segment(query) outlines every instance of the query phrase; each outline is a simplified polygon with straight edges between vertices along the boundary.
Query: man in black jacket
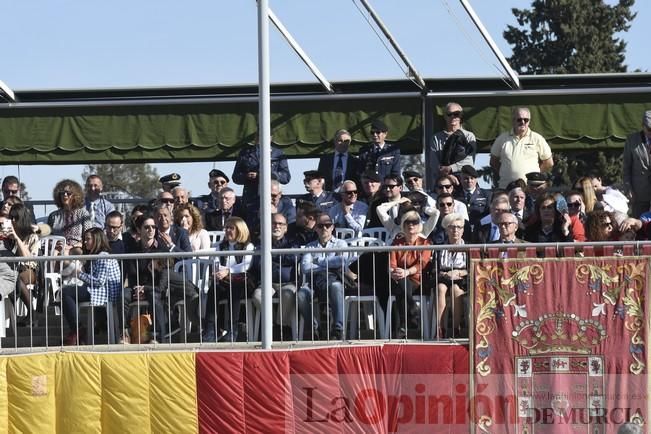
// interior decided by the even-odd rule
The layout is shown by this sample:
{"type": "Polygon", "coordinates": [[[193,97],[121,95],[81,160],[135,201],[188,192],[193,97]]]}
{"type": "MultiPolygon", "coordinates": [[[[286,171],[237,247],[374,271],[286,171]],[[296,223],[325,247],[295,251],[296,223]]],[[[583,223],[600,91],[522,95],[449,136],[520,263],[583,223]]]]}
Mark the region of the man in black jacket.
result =
{"type": "Polygon", "coordinates": [[[359,153],[360,164],[362,170],[371,170],[377,174],[380,179],[384,178],[391,175],[399,177],[401,174],[400,149],[395,145],[384,142],[388,132],[388,128],[381,120],[376,120],[372,123],[370,131],[372,142],[361,149],[359,153]]]}
{"type": "Polygon", "coordinates": [[[338,192],[344,180],[352,180],[359,184],[360,166],[359,158],[349,153],[348,149],[351,142],[351,135],[347,130],[342,129],[335,132],[334,143],[334,153],[323,155],[320,159],[317,171],[323,175],[325,180],[325,190],[333,192],[338,192]]]}

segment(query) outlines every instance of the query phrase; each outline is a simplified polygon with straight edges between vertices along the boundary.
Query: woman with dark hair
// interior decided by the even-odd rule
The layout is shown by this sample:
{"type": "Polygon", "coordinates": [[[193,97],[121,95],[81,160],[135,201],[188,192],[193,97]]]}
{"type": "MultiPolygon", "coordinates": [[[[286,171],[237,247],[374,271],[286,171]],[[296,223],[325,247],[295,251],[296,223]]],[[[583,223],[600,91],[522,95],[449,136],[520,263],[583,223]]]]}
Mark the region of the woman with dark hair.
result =
{"type": "Polygon", "coordinates": [[[14,204],[21,204],[24,202],[17,196],[10,196],[3,201],[2,204],[0,211],[9,216],[9,212],[14,204]]]}
{"type": "Polygon", "coordinates": [[[53,190],[53,199],[58,208],[48,216],[48,223],[52,230],[52,235],[61,235],[66,238],[66,242],[65,253],[72,247],[78,247],[82,245],[82,234],[93,226],[88,212],[84,206],[84,197],[82,187],[76,182],[69,179],[65,179],[56,184],[53,190]]]}
{"type": "Polygon", "coordinates": [[[209,234],[203,227],[200,210],[190,203],[184,203],[176,206],[174,210],[174,220],[175,224],[187,230],[189,235],[189,239],[192,246],[192,250],[195,251],[210,249],[211,245],[209,234]]]}
{"type": "Polygon", "coordinates": [[[79,343],[78,330],[82,337],[84,332],[78,326],[78,317],[77,313],[78,303],[90,301],[92,306],[99,306],[104,305],[109,301],[118,301],[122,286],[120,268],[117,260],[108,258],[110,249],[108,239],[104,231],[99,228],[90,228],[83,233],[83,253],[90,255],[106,255],[106,258],[92,260],[85,263],[82,271],[78,277],[84,284],[80,286],[65,286],[62,290],[61,305],[63,314],[71,330],[65,340],[64,345],[74,345],[79,343]]]}
{"type": "MultiPolygon", "coordinates": [[[[225,324],[220,335],[220,340],[227,341],[237,341],[240,306],[241,299],[244,294],[255,289],[257,283],[248,271],[251,266],[253,255],[236,256],[231,255],[216,257],[213,279],[214,284],[209,288],[202,340],[206,342],[215,342],[217,338],[215,326],[216,312],[216,307],[220,300],[230,300],[230,307],[227,303],[229,324],[225,324]]],[[[254,251],[254,246],[250,240],[250,234],[247,224],[241,217],[231,217],[226,220],[224,227],[225,237],[219,246],[218,251],[254,251]]]]}
{"type": "Polygon", "coordinates": [[[570,230],[571,220],[567,213],[562,214],[556,210],[556,198],[551,194],[545,192],[536,202],[536,206],[535,210],[537,219],[535,223],[528,227],[525,231],[524,240],[535,243],[550,242],[572,242],[574,239],[570,230]]]}
{"type": "Polygon", "coordinates": [[[600,210],[596,210],[587,214],[587,218],[585,227],[586,229],[587,240],[596,242],[603,241],[612,241],[618,239],[617,228],[615,218],[611,212],[600,210]]]}

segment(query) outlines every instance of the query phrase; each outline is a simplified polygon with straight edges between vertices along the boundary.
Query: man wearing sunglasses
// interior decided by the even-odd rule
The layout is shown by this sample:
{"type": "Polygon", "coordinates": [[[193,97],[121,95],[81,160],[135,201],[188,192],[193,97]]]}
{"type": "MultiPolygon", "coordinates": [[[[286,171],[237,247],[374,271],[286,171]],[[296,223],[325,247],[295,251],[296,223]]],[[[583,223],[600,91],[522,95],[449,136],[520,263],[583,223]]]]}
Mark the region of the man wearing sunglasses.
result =
{"type": "Polygon", "coordinates": [[[358,190],[354,181],[350,180],[343,181],[340,192],[341,202],[329,209],[328,213],[336,227],[353,229],[356,232],[357,236],[361,236],[361,232],[365,225],[368,207],[364,202],[358,201],[358,190]]]}
{"type": "Polygon", "coordinates": [[[208,186],[210,190],[210,193],[200,196],[196,201],[196,205],[202,213],[207,214],[220,208],[219,195],[220,189],[227,187],[230,180],[224,172],[218,169],[212,169],[209,173],[209,177],[208,186]]]}
{"type": "Polygon", "coordinates": [[[462,128],[463,120],[463,108],[457,103],[453,102],[449,102],[446,106],[443,114],[445,126],[444,130],[435,133],[427,153],[426,158],[428,170],[428,179],[427,188],[432,189],[437,178],[442,175],[450,175],[453,173],[458,173],[463,165],[474,165],[474,156],[476,152],[476,139],[473,133],[462,128]]]}
{"type": "Polygon", "coordinates": [[[372,170],[382,179],[390,175],[400,176],[401,172],[400,159],[400,150],[397,146],[384,142],[388,132],[388,128],[381,120],[374,120],[371,125],[370,133],[371,143],[363,147],[359,153],[360,164],[362,170],[372,170]]]}
{"type": "Polygon", "coordinates": [[[512,130],[501,134],[492,145],[491,150],[490,166],[498,177],[498,184],[500,188],[505,188],[511,182],[518,179],[525,179],[526,174],[532,172],[549,172],[553,166],[553,162],[551,149],[543,137],[529,128],[531,117],[529,109],[525,107],[516,107],[512,113],[512,130]]]}
{"type": "Polygon", "coordinates": [[[298,197],[297,200],[297,204],[304,202],[311,202],[315,204],[319,210],[326,212],[337,203],[336,202],[333,194],[329,191],[324,190],[325,180],[323,174],[315,170],[304,171],[304,185],[307,191],[307,193],[298,197]]]}
{"type": "Polygon", "coordinates": [[[351,142],[351,135],[346,129],[341,129],[336,132],[333,140],[334,146],[334,153],[325,154],[320,158],[317,171],[323,174],[325,181],[325,190],[333,192],[339,192],[344,180],[352,180],[359,184],[360,165],[358,157],[349,153],[349,146],[351,142]]]}
{"type": "MultiPolygon", "coordinates": [[[[313,318],[313,329],[317,337],[319,328],[319,312],[312,312],[312,298],[314,292],[321,305],[325,310],[327,301],[332,312],[332,332],[328,331],[331,340],[340,340],[344,339],[343,326],[344,279],[342,277],[347,268],[347,254],[341,250],[347,248],[347,242],[333,237],[334,224],[331,218],[325,213],[320,213],[317,218],[315,229],[319,240],[307,244],[307,249],[301,260],[301,269],[305,276],[305,284],[299,289],[297,297],[302,316],[306,320],[313,318]],[[321,253],[311,253],[310,249],[316,248],[332,249],[330,251],[321,253]]],[[[313,336],[308,331],[308,339],[313,336]]]]}
{"type": "Polygon", "coordinates": [[[641,214],[650,210],[651,202],[651,109],[644,112],[642,120],[642,130],[631,134],[627,138],[624,148],[623,157],[623,177],[626,188],[632,193],[631,209],[633,217],[638,218],[641,214]]]}

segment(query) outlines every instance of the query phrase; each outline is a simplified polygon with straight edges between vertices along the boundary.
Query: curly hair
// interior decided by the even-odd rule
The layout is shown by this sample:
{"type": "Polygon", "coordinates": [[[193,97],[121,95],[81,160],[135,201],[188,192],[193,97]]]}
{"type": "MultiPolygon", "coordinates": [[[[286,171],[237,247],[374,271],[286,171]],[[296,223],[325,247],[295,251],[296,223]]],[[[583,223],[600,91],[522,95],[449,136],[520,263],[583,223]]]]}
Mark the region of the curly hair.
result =
{"type": "Polygon", "coordinates": [[[587,218],[585,226],[586,236],[589,241],[608,241],[613,238],[604,229],[604,222],[608,217],[613,227],[613,234],[616,230],[615,221],[613,214],[607,211],[600,210],[596,210],[587,214],[587,218]]]}
{"type": "Polygon", "coordinates": [[[56,184],[53,190],[53,198],[55,203],[59,209],[63,209],[64,205],[60,195],[65,191],[72,192],[69,204],[71,210],[82,208],[84,205],[84,194],[81,185],[75,181],[70,179],[64,179],[56,184]]]}
{"type": "Polygon", "coordinates": [[[191,235],[192,234],[196,233],[203,229],[203,225],[201,219],[201,215],[197,207],[196,207],[190,203],[183,204],[175,205],[174,214],[174,221],[176,225],[181,226],[181,222],[183,218],[182,214],[186,209],[192,218],[192,224],[189,231],[191,235]]]}

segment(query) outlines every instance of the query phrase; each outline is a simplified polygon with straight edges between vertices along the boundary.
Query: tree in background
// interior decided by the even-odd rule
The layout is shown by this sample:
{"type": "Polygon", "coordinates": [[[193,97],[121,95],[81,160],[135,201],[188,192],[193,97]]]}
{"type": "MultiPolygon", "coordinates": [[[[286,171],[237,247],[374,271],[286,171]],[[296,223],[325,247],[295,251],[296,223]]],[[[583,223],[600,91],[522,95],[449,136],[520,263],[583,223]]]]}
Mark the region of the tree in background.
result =
{"type": "Polygon", "coordinates": [[[620,0],[612,7],[602,0],[534,0],[530,9],[511,9],[520,27],[508,26],[503,35],[506,41],[513,46],[513,54],[509,59],[510,65],[521,74],[561,74],[624,72],[628,69],[624,63],[626,43],[622,39],[615,37],[615,33],[626,32],[630,27],[630,23],[637,15],[630,10],[635,0],[620,0]]]}
{"type": "Polygon", "coordinates": [[[85,180],[91,174],[97,174],[102,180],[105,192],[121,192],[133,198],[154,198],[160,186],[158,172],[149,164],[89,164],[84,169],[82,176],[85,180]]]}
{"type": "MultiPolygon", "coordinates": [[[[636,15],[631,10],[635,0],[620,0],[612,6],[601,0],[533,0],[530,9],[511,9],[520,27],[508,26],[503,36],[512,47],[513,53],[509,60],[511,66],[521,74],[556,74],[625,72],[628,66],[624,65],[626,42],[614,35],[620,32],[626,32],[636,15]]],[[[597,171],[607,183],[622,183],[622,162],[620,149],[606,152],[554,152],[555,163],[554,174],[556,183],[568,185],[579,177],[597,171]]]]}

